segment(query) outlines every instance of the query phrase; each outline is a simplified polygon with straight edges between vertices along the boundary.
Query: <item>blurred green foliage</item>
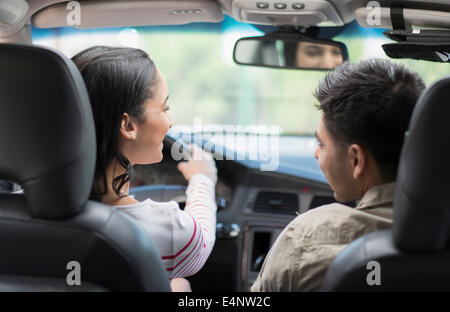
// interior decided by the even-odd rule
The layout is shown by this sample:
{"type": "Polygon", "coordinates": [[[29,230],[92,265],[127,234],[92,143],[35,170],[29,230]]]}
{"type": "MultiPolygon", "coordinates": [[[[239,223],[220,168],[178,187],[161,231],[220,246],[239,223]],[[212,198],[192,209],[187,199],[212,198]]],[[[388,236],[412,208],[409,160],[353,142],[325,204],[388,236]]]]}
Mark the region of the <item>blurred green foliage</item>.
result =
{"type": "MultiPolygon", "coordinates": [[[[232,60],[232,53],[234,44],[238,38],[262,34],[252,26],[238,23],[230,19],[225,19],[224,23],[190,27],[183,25],[164,27],[156,26],[137,28],[139,47],[145,50],[152,58],[168,83],[170,94],[169,104],[173,125],[192,125],[195,118],[201,117],[202,124],[267,125],[278,125],[285,133],[312,135],[320,118],[320,112],[315,107],[316,101],[314,93],[320,80],[327,74],[323,71],[315,71],[262,68],[237,65],[232,60]]],[[[42,30],[33,28],[33,41],[38,44],[47,45],[65,53],[70,57],[77,52],[96,44],[117,45],[123,28],[98,30],[94,29],[84,30],[65,28],[50,30],[42,30]]],[[[355,62],[371,57],[387,58],[380,45],[391,41],[383,36],[381,32],[361,28],[356,23],[334,39],[346,44],[349,51],[350,61],[355,62]]],[[[427,85],[450,73],[449,64],[410,60],[392,60],[400,63],[417,72],[422,76],[427,85]]]]}
{"type": "MultiPolygon", "coordinates": [[[[232,62],[231,55],[225,55],[225,50],[231,54],[230,43],[225,40],[221,33],[213,32],[190,32],[180,33],[174,32],[160,33],[146,32],[141,34],[142,46],[150,55],[166,79],[170,90],[170,112],[174,126],[181,124],[192,125],[195,117],[201,117],[204,124],[280,125],[284,133],[313,134],[321,113],[314,106],[317,102],[313,95],[320,80],[325,76],[327,72],[315,71],[272,69],[237,65],[232,62]]],[[[347,44],[351,61],[355,62],[374,55],[385,58],[380,45],[371,38],[357,37],[353,36],[348,38],[342,37],[334,38],[347,44]],[[373,49],[380,49],[376,54],[373,49]]],[[[450,69],[449,65],[412,60],[396,60],[411,69],[419,72],[427,84],[447,74],[450,69]]]]}

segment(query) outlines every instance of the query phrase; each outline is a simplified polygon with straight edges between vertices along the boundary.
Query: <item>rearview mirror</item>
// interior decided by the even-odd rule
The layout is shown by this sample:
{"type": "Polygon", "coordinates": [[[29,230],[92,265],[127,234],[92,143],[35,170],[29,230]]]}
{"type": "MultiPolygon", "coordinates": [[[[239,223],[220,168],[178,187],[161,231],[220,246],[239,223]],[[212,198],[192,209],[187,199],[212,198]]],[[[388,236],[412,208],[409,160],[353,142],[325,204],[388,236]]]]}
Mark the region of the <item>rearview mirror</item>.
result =
{"type": "Polygon", "coordinates": [[[233,56],[234,61],[238,64],[256,66],[278,68],[291,68],[315,70],[330,70],[340,65],[344,62],[348,60],[348,52],[346,46],[342,43],[330,40],[324,39],[311,38],[301,34],[285,33],[273,33],[262,37],[252,37],[239,39],[235,45],[233,56]]]}

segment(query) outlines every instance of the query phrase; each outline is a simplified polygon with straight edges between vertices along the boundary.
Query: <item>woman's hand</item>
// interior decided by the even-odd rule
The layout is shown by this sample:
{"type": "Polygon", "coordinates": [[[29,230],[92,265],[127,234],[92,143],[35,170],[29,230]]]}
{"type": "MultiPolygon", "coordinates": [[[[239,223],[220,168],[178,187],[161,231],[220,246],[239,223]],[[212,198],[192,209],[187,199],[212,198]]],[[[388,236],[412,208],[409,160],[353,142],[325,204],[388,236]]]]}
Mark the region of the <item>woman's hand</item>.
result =
{"type": "Polygon", "coordinates": [[[202,174],[208,177],[215,183],[217,182],[217,169],[215,163],[211,154],[205,151],[196,144],[191,144],[190,147],[192,154],[191,160],[180,162],[178,165],[178,169],[189,182],[190,178],[196,174],[202,174]]]}
{"type": "Polygon", "coordinates": [[[192,292],[192,290],[189,281],[184,278],[174,278],[170,283],[170,285],[172,292],[192,292]]]}

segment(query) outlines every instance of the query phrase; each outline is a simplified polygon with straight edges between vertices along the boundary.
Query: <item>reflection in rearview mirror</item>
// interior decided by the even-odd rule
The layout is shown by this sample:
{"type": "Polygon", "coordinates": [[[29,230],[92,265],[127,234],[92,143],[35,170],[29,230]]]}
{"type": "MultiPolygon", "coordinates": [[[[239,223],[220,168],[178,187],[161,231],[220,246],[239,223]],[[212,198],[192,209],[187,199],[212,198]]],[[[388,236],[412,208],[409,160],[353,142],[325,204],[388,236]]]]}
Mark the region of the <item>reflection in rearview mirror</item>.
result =
{"type": "Polygon", "coordinates": [[[327,40],[300,40],[270,39],[263,37],[257,37],[253,38],[244,38],[238,41],[235,46],[234,59],[238,64],[282,68],[296,68],[307,69],[328,70],[337,67],[348,59],[347,52],[344,44],[327,40]]]}
{"type": "Polygon", "coordinates": [[[286,65],[303,68],[322,69],[331,69],[338,66],[344,62],[343,56],[339,48],[335,46],[323,44],[319,44],[307,42],[290,42],[286,41],[284,44],[285,54],[285,59],[286,63],[292,60],[296,61],[291,64],[286,65]],[[289,53],[295,53],[293,56],[289,55],[289,53]],[[293,48],[292,52],[288,51],[293,48]]]}

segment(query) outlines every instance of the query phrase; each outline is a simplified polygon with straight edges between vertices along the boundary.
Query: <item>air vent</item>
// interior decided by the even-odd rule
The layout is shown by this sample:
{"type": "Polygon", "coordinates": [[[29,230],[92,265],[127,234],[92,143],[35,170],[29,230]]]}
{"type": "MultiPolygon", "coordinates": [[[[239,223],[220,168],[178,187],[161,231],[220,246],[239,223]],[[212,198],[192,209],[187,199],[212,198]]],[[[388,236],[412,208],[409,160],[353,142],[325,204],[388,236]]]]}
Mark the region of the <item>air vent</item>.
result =
{"type": "Polygon", "coordinates": [[[295,215],[299,210],[299,200],[297,194],[276,192],[259,192],[255,202],[254,209],[255,212],[273,213],[278,214],[282,214],[295,215]]]}

